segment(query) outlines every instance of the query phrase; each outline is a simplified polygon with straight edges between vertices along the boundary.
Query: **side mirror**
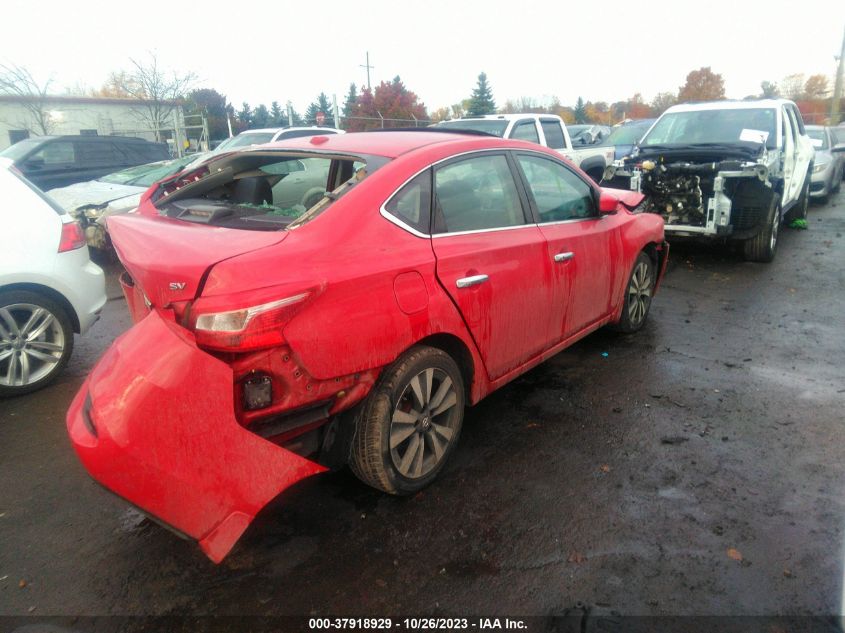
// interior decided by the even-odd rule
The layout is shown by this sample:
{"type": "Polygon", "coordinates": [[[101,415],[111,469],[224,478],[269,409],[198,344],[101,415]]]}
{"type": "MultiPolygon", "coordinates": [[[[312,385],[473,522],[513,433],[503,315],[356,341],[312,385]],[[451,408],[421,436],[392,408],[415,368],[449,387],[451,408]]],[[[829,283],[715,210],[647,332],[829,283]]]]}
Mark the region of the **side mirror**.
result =
{"type": "Polygon", "coordinates": [[[607,215],[615,213],[618,209],[619,199],[615,196],[604,190],[602,190],[599,199],[599,215],[607,215]]]}

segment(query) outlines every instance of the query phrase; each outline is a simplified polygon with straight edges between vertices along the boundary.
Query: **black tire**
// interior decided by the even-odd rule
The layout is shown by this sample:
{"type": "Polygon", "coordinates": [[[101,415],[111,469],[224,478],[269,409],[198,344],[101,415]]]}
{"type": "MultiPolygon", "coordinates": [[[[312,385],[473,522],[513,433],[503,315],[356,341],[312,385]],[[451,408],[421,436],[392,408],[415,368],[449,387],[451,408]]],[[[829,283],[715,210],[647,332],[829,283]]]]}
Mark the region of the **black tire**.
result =
{"type": "Polygon", "coordinates": [[[766,263],[773,261],[776,253],[781,216],[780,195],[774,194],[766,218],[765,227],[755,236],[745,241],[743,245],[744,257],[747,261],[766,263]]]}
{"type": "Polygon", "coordinates": [[[351,470],[365,483],[390,494],[405,495],[414,493],[432,482],[442,469],[458,441],[464,416],[465,396],[463,377],[453,358],[440,349],[416,345],[385,370],[363,404],[357,418],[350,459],[351,470]],[[418,389],[422,395],[422,401],[415,393],[418,389]],[[445,406],[439,414],[435,412],[445,406]]]}
{"type": "Polygon", "coordinates": [[[635,261],[625,291],[623,302],[622,315],[620,321],[613,326],[614,330],[624,333],[632,333],[642,329],[647,319],[653,295],[655,280],[655,266],[653,261],[645,252],[640,252],[635,261]]]}
{"type": "Polygon", "coordinates": [[[73,347],[73,327],[65,308],[49,297],[36,292],[25,290],[0,291],[0,397],[23,395],[42,388],[55,379],[67,363],[71,355],[73,347]]]}

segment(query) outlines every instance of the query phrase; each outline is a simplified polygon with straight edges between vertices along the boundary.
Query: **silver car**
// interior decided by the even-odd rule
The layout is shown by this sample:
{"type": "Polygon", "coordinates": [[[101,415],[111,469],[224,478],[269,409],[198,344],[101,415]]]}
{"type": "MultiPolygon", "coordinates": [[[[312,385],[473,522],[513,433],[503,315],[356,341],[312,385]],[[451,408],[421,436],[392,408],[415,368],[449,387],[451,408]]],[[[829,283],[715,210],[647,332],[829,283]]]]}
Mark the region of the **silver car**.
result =
{"type": "Polygon", "coordinates": [[[839,191],[845,170],[845,144],[837,144],[832,128],[823,126],[807,125],[806,130],[811,140],[815,150],[815,154],[810,189],[810,196],[825,202],[831,194],[839,191]]]}

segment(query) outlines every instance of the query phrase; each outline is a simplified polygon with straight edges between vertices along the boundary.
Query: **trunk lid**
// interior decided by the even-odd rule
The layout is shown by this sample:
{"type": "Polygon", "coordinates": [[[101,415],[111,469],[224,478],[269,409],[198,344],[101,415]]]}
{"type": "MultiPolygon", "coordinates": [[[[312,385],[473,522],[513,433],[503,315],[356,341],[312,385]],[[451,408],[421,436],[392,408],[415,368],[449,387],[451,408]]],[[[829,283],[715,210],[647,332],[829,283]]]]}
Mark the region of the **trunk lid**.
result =
{"type": "Polygon", "coordinates": [[[162,217],[135,214],[108,217],[107,226],[118,257],[149,302],[158,307],[165,307],[173,302],[190,300],[196,297],[210,267],[223,260],[282,242],[288,233],[282,231],[251,231],[210,226],[162,217]]]}

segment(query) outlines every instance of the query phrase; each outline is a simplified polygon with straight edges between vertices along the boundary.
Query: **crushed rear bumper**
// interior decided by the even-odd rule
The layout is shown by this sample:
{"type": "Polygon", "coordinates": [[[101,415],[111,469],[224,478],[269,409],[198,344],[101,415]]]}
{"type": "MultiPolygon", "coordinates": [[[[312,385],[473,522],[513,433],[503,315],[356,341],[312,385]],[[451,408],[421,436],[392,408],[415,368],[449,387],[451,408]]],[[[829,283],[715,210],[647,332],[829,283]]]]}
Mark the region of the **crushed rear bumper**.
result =
{"type": "Polygon", "coordinates": [[[244,429],[234,417],[232,372],[228,365],[197,348],[190,333],[153,310],[139,323],[115,341],[94,368],[73,401],[67,415],[68,432],[80,460],[95,480],[172,529],[197,541],[205,554],[215,562],[222,561],[262,507],[295,482],[325,470],[322,466],[282,448],[244,429]]]}

